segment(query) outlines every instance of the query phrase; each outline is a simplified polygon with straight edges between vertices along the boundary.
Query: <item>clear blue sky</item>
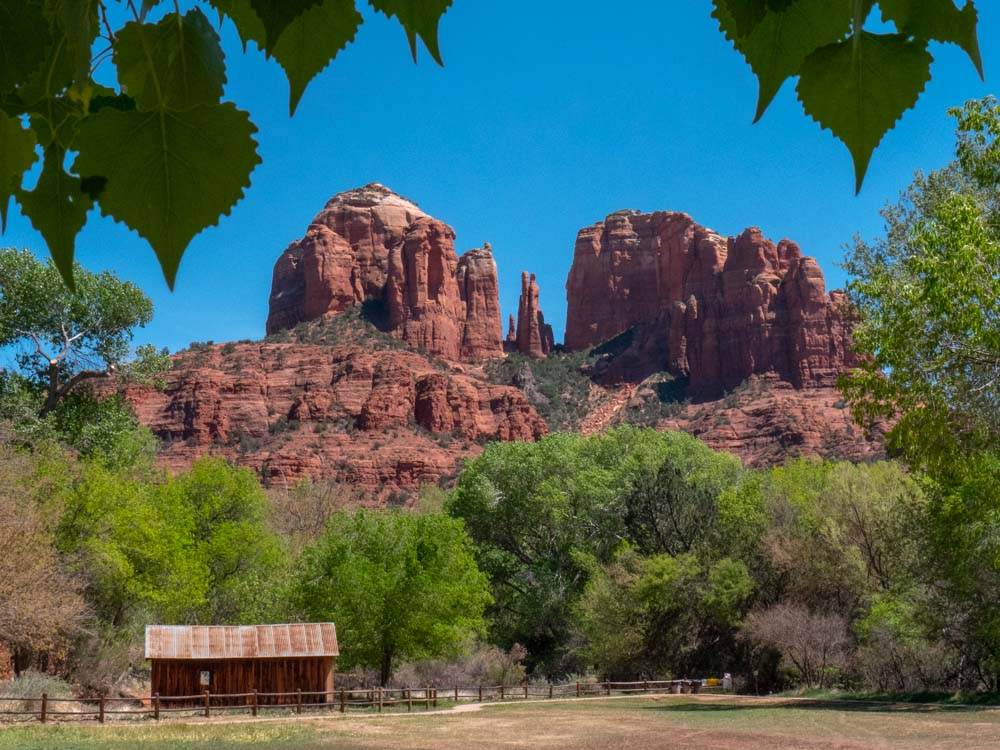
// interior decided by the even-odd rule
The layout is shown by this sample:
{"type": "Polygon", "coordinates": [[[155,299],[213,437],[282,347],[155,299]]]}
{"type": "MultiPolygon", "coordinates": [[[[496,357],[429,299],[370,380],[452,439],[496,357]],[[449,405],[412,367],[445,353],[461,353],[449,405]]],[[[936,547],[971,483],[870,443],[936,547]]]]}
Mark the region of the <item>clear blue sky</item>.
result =
{"type": "MultiPolygon", "coordinates": [[[[843,284],[842,247],[857,231],[869,237],[881,231],[878,209],[908,184],[914,170],[940,167],[951,158],[954,125],[945,108],[993,91],[1000,81],[1000,10],[994,2],[979,2],[987,83],[980,83],[970,62],[958,48],[934,45],[934,77],[925,94],[877,150],[860,197],[854,197],[851,160],[845,148],[803,115],[788,81],[761,122],[751,126],[757,83],[746,65],[715,28],[709,0],[552,1],[528,0],[457,0],[441,24],[443,70],[424,53],[414,66],[399,24],[365,10],[366,21],[356,40],[309,88],[294,119],[287,116],[287,85],[279,68],[254,49],[245,56],[229,22],[221,29],[229,70],[228,95],[258,123],[262,165],[254,172],[247,196],[220,225],[199,234],[186,253],[173,294],[167,290],[150,248],[136,235],[94,212],[78,243],[77,257],[89,270],[110,269],[138,283],[156,302],[156,320],[136,338],[177,349],[196,339],[220,341],[262,337],[273,263],[333,193],[373,181],[382,182],[456,228],[458,252],[491,241],[499,265],[503,315],[516,310],[520,271],[537,273],[543,308],[561,340],[565,319],[565,283],[577,230],[620,208],[681,210],[723,234],[758,224],[772,238],[790,237],[821,261],[831,287],[843,284]]],[[[2,243],[45,251],[41,239],[15,210],[2,243]]]]}

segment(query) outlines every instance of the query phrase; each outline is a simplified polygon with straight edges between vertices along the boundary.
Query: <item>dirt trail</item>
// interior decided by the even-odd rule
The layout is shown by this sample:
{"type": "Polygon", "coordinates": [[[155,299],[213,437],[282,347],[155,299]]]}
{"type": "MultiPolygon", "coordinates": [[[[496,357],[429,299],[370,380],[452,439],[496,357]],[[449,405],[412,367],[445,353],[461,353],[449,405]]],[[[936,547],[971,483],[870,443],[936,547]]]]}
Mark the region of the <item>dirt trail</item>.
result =
{"type": "Polygon", "coordinates": [[[591,394],[592,399],[595,392],[603,391],[604,395],[600,396],[603,400],[578,423],[577,431],[585,435],[597,434],[604,431],[611,423],[614,418],[630,401],[637,387],[635,384],[625,384],[612,389],[605,389],[594,385],[591,394]]]}

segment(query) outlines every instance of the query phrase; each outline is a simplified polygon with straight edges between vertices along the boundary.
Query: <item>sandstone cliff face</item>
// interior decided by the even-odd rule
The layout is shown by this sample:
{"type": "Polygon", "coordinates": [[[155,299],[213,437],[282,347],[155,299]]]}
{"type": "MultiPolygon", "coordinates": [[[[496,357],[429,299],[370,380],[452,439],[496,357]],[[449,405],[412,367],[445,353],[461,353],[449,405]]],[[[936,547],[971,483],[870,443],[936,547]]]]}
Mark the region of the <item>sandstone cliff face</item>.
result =
{"type": "Polygon", "coordinates": [[[602,375],[609,382],[638,381],[661,369],[688,380],[689,394],[710,398],[735,387],[753,375],[773,374],[797,388],[833,386],[839,373],[854,364],[840,293],[826,294],[823,274],[815,260],[802,255],[797,245],[785,239],[776,245],[752,227],[735,238],[725,239],[681,213],[619,211],[579,233],[567,286],[567,348],[582,349],[622,334],[621,350],[602,375]]]}
{"type": "MultiPolygon", "coordinates": [[[[515,336],[513,340],[517,351],[524,355],[536,358],[545,357],[554,348],[554,335],[551,325],[546,324],[539,303],[540,291],[533,274],[522,272],[521,290],[515,336]]],[[[511,340],[510,333],[507,341],[511,340]]]]}
{"type": "Polygon", "coordinates": [[[489,383],[448,369],[442,370],[423,357],[408,351],[368,351],[355,345],[331,346],[259,343],[216,345],[177,355],[165,389],[134,388],[127,392],[139,418],[166,444],[161,456],[170,468],[186,467],[198,454],[217,453],[257,470],[266,482],[282,482],[305,476],[345,481],[377,492],[413,488],[454,473],[461,458],[478,453],[481,443],[490,440],[534,440],[547,432],[545,424],[518,389],[489,383]]]}
{"type": "Polygon", "coordinates": [[[497,270],[488,246],[470,251],[459,259],[454,248],[455,234],[451,227],[426,215],[414,204],[381,185],[375,183],[334,196],[312,222],[304,237],[285,250],[274,266],[267,332],[271,334],[294,327],[298,323],[340,313],[352,306],[372,301],[383,306],[386,319],[379,321],[386,331],[415,349],[453,361],[483,359],[502,355],[502,332],[498,296],[497,270]]]}

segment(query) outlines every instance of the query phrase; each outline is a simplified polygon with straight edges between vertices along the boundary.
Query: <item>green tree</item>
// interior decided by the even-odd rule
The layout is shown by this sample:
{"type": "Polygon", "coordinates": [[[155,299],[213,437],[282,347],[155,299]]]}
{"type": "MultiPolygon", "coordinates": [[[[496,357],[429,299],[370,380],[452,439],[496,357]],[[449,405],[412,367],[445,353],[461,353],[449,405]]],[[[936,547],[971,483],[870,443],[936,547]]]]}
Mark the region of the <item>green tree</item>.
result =
{"type": "Polygon", "coordinates": [[[624,501],[624,519],[626,536],[645,554],[669,554],[675,556],[694,551],[695,547],[708,540],[709,531],[715,527],[717,519],[717,498],[724,489],[734,486],[741,473],[739,463],[726,461],[721,458],[709,465],[686,467],[675,460],[666,461],[655,471],[641,471],[624,501]]]}
{"type": "Polygon", "coordinates": [[[63,399],[82,383],[117,373],[148,376],[151,371],[161,370],[166,366],[165,357],[149,348],[142,349],[145,361],[140,364],[127,362],[134,328],[150,323],[153,312],[152,303],[138,287],[107,272],[95,274],[77,268],[77,284],[75,293],[66,288],[53,264],[42,263],[28,250],[0,249],[0,346],[17,347],[16,361],[24,374],[35,381],[43,394],[39,412],[43,416],[54,410],[63,399]]]}
{"type": "Polygon", "coordinates": [[[178,474],[164,486],[164,491],[178,494],[193,516],[193,541],[197,555],[207,570],[206,604],[195,612],[198,622],[218,624],[248,623],[275,615],[288,565],[287,551],[282,541],[268,529],[269,502],[257,476],[252,470],[236,467],[219,458],[204,458],[195,462],[189,471],[178,474]]]}
{"type": "Polygon", "coordinates": [[[484,633],[483,612],[490,600],[486,577],[479,571],[472,553],[472,544],[459,521],[437,514],[411,515],[396,511],[376,513],[361,510],[353,514],[342,512],[332,515],[326,533],[315,545],[306,550],[294,597],[309,619],[335,621],[341,645],[341,664],[348,669],[354,666],[378,669],[382,686],[388,684],[394,667],[400,659],[435,658],[455,655],[471,636],[484,633]]]}
{"type": "Polygon", "coordinates": [[[853,334],[858,349],[872,354],[842,384],[847,397],[863,420],[882,418],[895,420],[889,443],[915,464],[952,473],[962,465],[962,453],[995,447],[1000,436],[1000,164],[1000,110],[992,96],[951,111],[958,121],[957,160],[945,169],[917,177],[899,201],[883,210],[887,233],[872,243],[856,238],[844,264],[851,276],[849,294],[860,319],[853,334]]]}
{"type": "Polygon", "coordinates": [[[491,611],[492,636],[507,649],[517,642],[527,647],[533,666],[555,674],[573,669],[568,637],[573,605],[583,589],[594,563],[608,563],[628,533],[624,522],[628,497],[637,505],[636,484],[641,477],[656,476],[661,466],[671,465],[681,472],[681,484],[717,488],[737,479],[740,464],[734,457],[714,452],[698,440],[685,434],[624,427],[593,436],[553,434],[535,443],[490,443],[480,457],[467,462],[447,506],[449,514],[463,519],[476,545],[477,558],[492,582],[495,605],[491,611]]]}
{"type": "Polygon", "coordinates": [[[931,492],[926,529],[926,546],[923,551],[924,575],[934,583],[923,600],[920,613],[929,630],[937,634],[958,657],[956,671],[961,687],[994,691],[1000,689],[1000,488],[1000,456],[994,453],[985,453],[969,458],[961,479],[937,486],[931,492]]]}
{"type": "Polygon", "coordinates": [[[139,473],[116,470],[95,462],[84,466],[81,479],[68,499],[59,530],[59,547],[86,581],[86,598],[100,620],[123,629],[142,619],[212,624],[237,623],[252,619],[268,602],[266,595],[253,589],[279,583],[283,564],[282,546],[266,529],[267,508],[265,495],[252,471],[233,467],[218,459],[200,459],[188,471],[169,478],[149,469],[139,473]]]}
{"type": "Polygon", "coordinates": [[[732,667],[732,653],[738,626],[754,585],[746,566],[741,562],[725,558],[712,562],[699,560],[696,555],[688,553],[676,556],[662,554],[643,559],[633,548],[624,548],[611,563],[597,571],[588,582],[575,610],[576,629],[582,640],[579,650],[589,666],[596,667],[603,676],[613,679],[658,678],[668,674],[688,678],[701,670],[718,672],[732,667]]]}

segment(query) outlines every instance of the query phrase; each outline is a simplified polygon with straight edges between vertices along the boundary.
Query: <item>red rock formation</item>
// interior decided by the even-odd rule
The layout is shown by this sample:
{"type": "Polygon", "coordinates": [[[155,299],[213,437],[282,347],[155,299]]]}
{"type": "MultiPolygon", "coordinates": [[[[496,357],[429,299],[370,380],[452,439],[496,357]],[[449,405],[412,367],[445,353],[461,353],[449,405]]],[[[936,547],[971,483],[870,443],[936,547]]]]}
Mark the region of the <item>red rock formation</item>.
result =
{"type": "Polygon", "coordinates": [[[517,388],[495,385],[436,366],[424,357],[408,351],[366,351],[355,345],[325,346],[262,343],[217,345],[177,355],[165,389],[133,388],[127,393],[141,422],[149,426],[165,445],[160,457],[172,468],[184,467],[204,453],[220,454],[258,471],[266,482],[289,481],[301,476],[331,478],[381,492],[387,489],[410,488],[453,474],[462,458],[478,453],[480,443],[489,440],[535,440],[547,431],[544,423],[517,388]]]}
{"type": "Polygon", "coordinates": [[[509,314],[508,329],[505,341],[505,350],[517,351],[517,337],[515,317],[513,314],[509,314]]]}
{"type": "Polygon", "coordinates": [[[797,245],[785,239],[776,246],[754,227],[729,240],[695,223],[683,213],[619,211],[579,233],[567,286],[567,348],[582,349],[621,335],[618,354],[606,364],[606,381],[637,381],[661,369],[689,380],[689,394],[708,397],[733,388],[753,375],[774,374],[798,388],[833,385],[838,375],[855,362],[849,346],[849,326],[844,319],[842,293],[826,294],[823,273],[813,258],[803,257],[797,245]]]}
{"type": "Polygon", "coordinates": [[[386,311],[385,330],[411,347],[450,360],[475,360],[501,356],[503,351],[496,267],[489,248],[471,250],[459,260],[454,249],[455,234],[451,227],[426,215],[414,204],[376,183],[334,196],[312,222],[304,237],[288,247],[275,264],[267,325],[269,335],[293,327],[298,323],[342,312],[350,306],[366,302],[381,302],[386,311]]]}
{"type": "Polygon", "coordinates": [[[516,333],[516,340],[517,351],[527,356],[538,358],[545,357],[552,349],[554,345],[553,331],[550,325],[545,324],[543,314],[539,306],[539,288],[535,280],[535,275],[522,272],[521,287],[516,333]]]}

